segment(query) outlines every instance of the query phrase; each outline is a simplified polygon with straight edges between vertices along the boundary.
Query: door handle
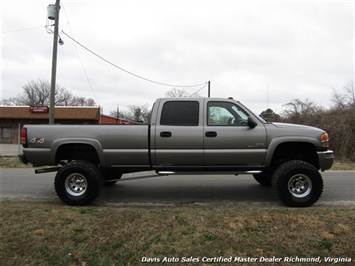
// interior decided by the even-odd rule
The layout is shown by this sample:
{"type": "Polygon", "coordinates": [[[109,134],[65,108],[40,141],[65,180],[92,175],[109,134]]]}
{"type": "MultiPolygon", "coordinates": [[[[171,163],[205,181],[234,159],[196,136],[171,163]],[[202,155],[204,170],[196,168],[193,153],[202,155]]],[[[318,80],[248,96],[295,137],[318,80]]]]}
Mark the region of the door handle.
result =
{"type": "Polygon", "coordinates": [[[170,138],[172,135],[172,133],[167,131],[164,131],[160,133],[160,137],[165,138],[170,138]]]}
{"type": "Polygon", "coordinates": [[[211,131],[207,131],[209,132],[205,132],[205,136],[208,137],[217,137],[217,132],[211,131]]]}

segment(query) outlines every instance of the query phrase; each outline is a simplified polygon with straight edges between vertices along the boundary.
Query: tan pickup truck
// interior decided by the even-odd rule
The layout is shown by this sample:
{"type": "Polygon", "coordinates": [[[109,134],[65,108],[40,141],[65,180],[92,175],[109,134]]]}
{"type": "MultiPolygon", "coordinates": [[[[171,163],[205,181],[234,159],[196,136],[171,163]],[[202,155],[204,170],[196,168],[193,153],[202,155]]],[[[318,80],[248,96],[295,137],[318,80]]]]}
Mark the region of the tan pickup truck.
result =
{"type": "Polygon", "coordinates": [[[52,171],[58,171],[55,180],[55,189],[60,199],[71,205],[87,205],[98,196],[104,183],[113,184],[125,173],[152,170],[165,175],[177,173],[240,174],[251,174],[260,184],[273,187],[279,199],[288,206],[304,207],[312,205],[319,199],[323,190],[323,181],[319,172],[331,168],[334,158],[329,146],[328,134],[323,130],[313,127],[289,124],[268,123],[240,103],[231,99],[209,98],[167,98],[156,100],[152,110],[150,124],[136,125],[25,125],[22,130],[23,154],[19,155],[22,161],[37,166],[54,166],[50,168],[36,169],[37,173],[52,171]]]}

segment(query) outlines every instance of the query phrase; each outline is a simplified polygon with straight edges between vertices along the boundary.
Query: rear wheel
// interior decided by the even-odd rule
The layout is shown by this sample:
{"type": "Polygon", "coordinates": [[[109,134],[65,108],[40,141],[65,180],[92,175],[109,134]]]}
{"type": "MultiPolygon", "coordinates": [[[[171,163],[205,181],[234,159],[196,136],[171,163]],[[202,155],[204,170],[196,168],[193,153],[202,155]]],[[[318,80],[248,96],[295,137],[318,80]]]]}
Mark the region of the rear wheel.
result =
{"type": "Polygon", "coordinates": [[[74,161],[67,164],[60,169],[57,173],[54,184],[56,193],[61,200],[66,203],[70,205],[86,205],[90,203],[98,196],[101,191],[103,184],[103,180],[102,175],[98,168],[93,164],[89,162],[85,161],[74,161]]]}
{"type": "Polygon", "coordinates": [[[292,207],[307,207],[315,203],[321,196],[323,189],[323,181],[322,177],[316,168],[310,164],[304,161],[293,160],[284,163],[277,168],[272,177],[272,186],[279,199],[285,204],[292,207]]]}

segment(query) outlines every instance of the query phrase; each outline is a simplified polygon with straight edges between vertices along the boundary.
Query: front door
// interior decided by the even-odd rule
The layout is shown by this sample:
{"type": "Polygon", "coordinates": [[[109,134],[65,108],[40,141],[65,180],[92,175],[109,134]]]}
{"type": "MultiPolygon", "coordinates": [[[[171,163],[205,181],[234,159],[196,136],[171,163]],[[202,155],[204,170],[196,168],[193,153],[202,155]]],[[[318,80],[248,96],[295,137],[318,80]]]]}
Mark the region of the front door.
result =
{"type": "Polygon", "coordinates": [[[264,163],[266,152],[266,132],[263,125],[259,120],[256,127],[252,128],[248,127],[248,116],[250,115],[233,101],[206,101],[207,109],[204,131],[204,162],[206,166],[259,166],[264,163]]]}

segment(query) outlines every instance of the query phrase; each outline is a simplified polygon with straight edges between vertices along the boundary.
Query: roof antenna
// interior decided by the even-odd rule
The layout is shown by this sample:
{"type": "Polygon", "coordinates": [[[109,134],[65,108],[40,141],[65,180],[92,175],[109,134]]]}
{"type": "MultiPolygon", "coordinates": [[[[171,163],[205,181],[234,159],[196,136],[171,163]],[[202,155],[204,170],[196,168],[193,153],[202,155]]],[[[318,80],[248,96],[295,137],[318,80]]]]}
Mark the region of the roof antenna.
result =
{"type": "Polygon", "coordinates": [[[269,87],[267,83],[267,109],[269,109],[269,87]]]}

